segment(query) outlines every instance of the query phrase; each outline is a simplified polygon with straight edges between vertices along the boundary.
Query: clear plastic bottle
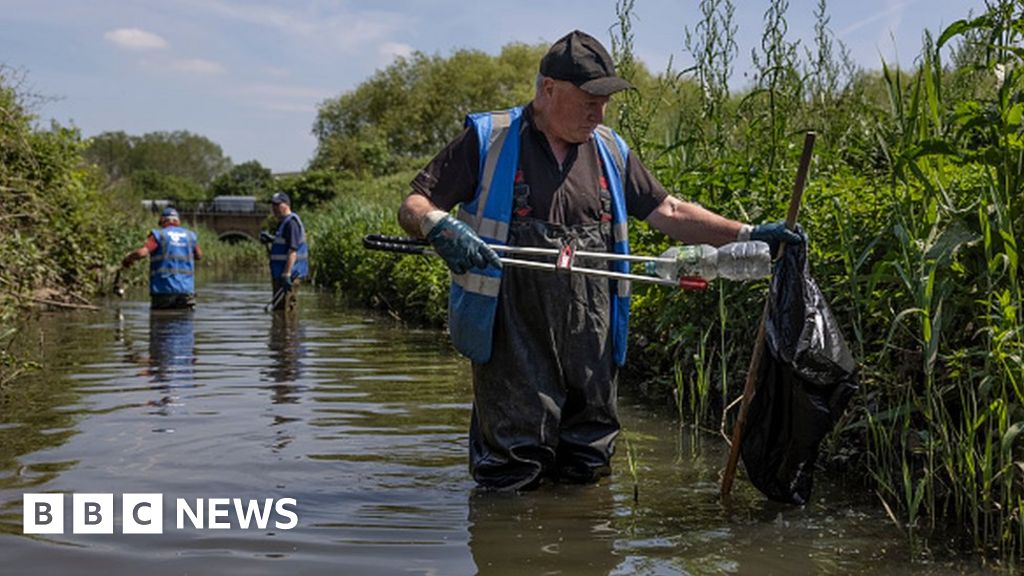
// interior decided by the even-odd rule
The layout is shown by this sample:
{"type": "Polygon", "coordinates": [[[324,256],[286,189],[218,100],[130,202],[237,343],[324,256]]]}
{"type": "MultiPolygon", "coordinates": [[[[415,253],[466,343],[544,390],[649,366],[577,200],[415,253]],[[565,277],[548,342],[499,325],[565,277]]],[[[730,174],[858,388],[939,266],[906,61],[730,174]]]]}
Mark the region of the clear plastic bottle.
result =
{"type": "Polygon", "coordinates": [[[718,248],[718,254],[717,263],[719,276],[726,279],[740,281],[764,278],[771,275],[771,254],[769,245],[761,241],[746,241],[727,244],[718,248]]]}
{"type": "Polygon", "coordinates": [[[680,276],[694,276],[709,280],[720,277],[730,280],[742,281],[763,278],[771,274],[771,256],[768,244],[760,241],[746,241],[727,244],[718,248],[708,245],[689,245],[672,247],[661,254],[660,258],[666,261],[656,263],[650,271],[662,278],[676,280],[680,276]]]}

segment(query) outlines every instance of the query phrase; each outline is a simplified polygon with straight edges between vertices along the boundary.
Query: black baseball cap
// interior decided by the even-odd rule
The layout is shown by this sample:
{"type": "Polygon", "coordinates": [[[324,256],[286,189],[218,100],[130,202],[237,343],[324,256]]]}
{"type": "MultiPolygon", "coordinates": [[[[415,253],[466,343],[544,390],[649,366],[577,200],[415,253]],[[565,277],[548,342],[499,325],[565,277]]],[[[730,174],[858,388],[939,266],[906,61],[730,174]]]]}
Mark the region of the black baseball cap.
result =
{"type": "Polygon", "coordinates": [[[633,87],[630,83],[617,76],[612,58],[597,39],[579,30],[574,30],[554,43],[540,62],[539,74],[551,78],[570,82],[591,95],[606,96],[633,87]]]}
{"type": "Polygon", "coordinates": [[[285,204],[290,205],[290,198],[286,193],[282,192],[277,192],[272,195],[271,199],[271,203],[276,204],[285,204]]]}

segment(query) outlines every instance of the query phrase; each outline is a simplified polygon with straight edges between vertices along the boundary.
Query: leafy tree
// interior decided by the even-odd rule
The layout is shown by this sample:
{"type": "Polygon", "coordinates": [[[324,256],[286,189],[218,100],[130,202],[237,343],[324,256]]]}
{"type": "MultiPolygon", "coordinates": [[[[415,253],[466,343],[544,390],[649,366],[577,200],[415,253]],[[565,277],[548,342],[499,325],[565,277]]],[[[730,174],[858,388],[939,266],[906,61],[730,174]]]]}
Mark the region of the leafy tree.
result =
{"type": "Polygon", "coordinates": [[[141,170],[152,170],[161,174],[190,180],[200,187],[207,187],[218,176],[231,168],[231,160],[224,155],[220,146],[205,137],[185,131],[163,132],[153,132],[138,136],[132,136],[119,131],[103,133],[91,139],[83,154],[87,160],[103,168],[112,183],[141,170]]]}
{"type": "Polygon", "coordinates": [[[274,186],[274,182],[271,170],[264,167],[257,161],[253,160],[235,166],[227,172],[217,177],[210,186],[211,193],[215,196],[225,195],[240,196],[269,196],[274,186]]]}
{"type": "MultiPolygon", "coordinates": [[[[0,287],[0,324],[6,326],[12,309],[27,302],[27,294],[43,287],[55,291],[89,292],[97,286],[97,272],[120,257],[129,245],[129,237],[135,234],[132,224],[110,196],[98,192],[103,176],[82,160],[83,142],[77,130],[54,123],[47,129],[38,128],[26,100],[33,100],[22,88],[22,75],[0,64],[0,239],[0,287]]],[[[0,330],[0,350],[6,350],[6,330],[0,330]]],[[[0,353],[0,383],[3,383],[3,353],[0,353]]]]}
{"type": "Polygon", "coordinates": [[[92,138],[83,152],[86,160],[104,169],[110,181],[115,182],[130,175],[134,171],[133,160],[133,137],[122,131],[105,132],[92,138]]]}
{"type": "Polygon", "coordinates": [[[154,170],[140,170],[131,174],[128,180],[128,186],[132,196],[137,198],[160,199],[172,200],[176,203],[198,202],[204,200],[206,196],[204,189],[190,179],[172,175],[166,175],[154,170]]]}
{"type": "Polygon", "coordinates": [[[505,108],[528,101],[533,94],[537,65],[548,46],[513,43],[504,47],[498,57],[476,50],[458,50],[449,59],[416,52],[410,58],[400,58],[384,70],[380,70],[354,90],[324,103],[320,108],[313,130],[319,141],[316,155],[311,164],[312,169],[348,170],[358,174],[384,175],[404,162],[434,154],[462,129],[464,116],[469,112],[505,108]]]}
{"type": "Polygon", "coordinates": [[[291,199],[293,208],[298,209],[318,206],[334,198],[338,193],[338,187],[343,178],[336,172],[328,170],[309,170],[298,175],[280,179],[277,183],[277,190],[287,193],[291,199]]]}

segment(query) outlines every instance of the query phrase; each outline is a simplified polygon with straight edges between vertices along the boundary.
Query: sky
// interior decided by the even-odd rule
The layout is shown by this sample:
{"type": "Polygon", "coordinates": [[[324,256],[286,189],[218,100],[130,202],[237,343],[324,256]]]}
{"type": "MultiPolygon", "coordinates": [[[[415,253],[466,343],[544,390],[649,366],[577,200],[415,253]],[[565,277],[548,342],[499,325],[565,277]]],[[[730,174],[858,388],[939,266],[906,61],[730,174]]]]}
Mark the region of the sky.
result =
{"type": "MultiPolygon", "coordinates": [[[[617,21],[615,0],[516,0],[505,2],[458,0],[359,1],[355,0],[0,0],[0,65],[19,74],[22,89],[40,98],[33,110],[44,127],[52,120],[79,128],[84,137],[115,130],[137,135],[155,131],[187,130],[215,141],[236,164],[255,159],[275,172],[301,171],[315,152],[316,140],[311,131],[319,103],[354,89],[374,72],[415,51],[446,56],[459,49],[478,49],[494,55],[508,42],[550,43],[575,28],[587,31],[610,47],[611,28],[617,21]]],[[[830,28],[861,68],[880,69],[882,61],[909,67],[918,54],[925,28],[937,36],[948,24],[984,9],[984,0],[829,0],[830,28]]],[[[685,30],[699,23],[699,0],[634,0],[634,47],[637,56],[653,71],[663,71],[670,59],[677,70],[693,62],[685,50],[685,30]]],[[[741,89],[751,64],[751,49],[759,42],[767,0],[734,0],[739,49],[732,84],[741,89]]],[[[815,0],[789,0],[789,39],[809,43],[813,38],[815,0]]]]}

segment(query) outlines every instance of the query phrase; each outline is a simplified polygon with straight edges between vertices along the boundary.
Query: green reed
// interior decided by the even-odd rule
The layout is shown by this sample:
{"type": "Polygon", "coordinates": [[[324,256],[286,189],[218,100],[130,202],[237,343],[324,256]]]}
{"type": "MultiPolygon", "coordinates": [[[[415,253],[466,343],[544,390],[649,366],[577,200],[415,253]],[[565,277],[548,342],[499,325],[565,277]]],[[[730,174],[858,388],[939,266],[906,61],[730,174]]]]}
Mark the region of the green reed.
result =
{"type": "MultiPolygon", "coordinates": [[[[737,32],[730,0],[702,0],[699,25],[685,32],[693,66],[638,85],[611,117],[634,150],[672,192],[734,218],[755,222],[782,219],[804,130],[814,129],[821,135],[800,219],[810,237],[810,269],[830,301],[860,365],[860,391],[827,447],[842,448],[849,470],[859,471],[894,519],[923,550],[939,526],[962,525],[967,548],[1014,559],[1024,550],[1024,447],[1024,319],[1019,238],[1024,238],[1024,128],[1024,53],[1018,47],[1023,29],[1020,2],[990,1],[984,15],[952,24],[934,40],[928,35],[912,71],[881,65],[881,73],[851,71],[841,43],[830,37],[825,1],[818,2],[815,43],[803,56],[786,32],[787,1],[774,0],[766,13],[753,88],[739,94],[729,93],[737,32]]],[[[629,373],[663,384],[695,431],[739,394],[765,294],[764,283],[719,284],[718,290],[700,294],[641,287],[635,288],[629,373]]],[[[412,173],[354,184],[330,205],[306,218],[318,283],[404,317],[443,324],[448,274],[438,260],[365,251],[359,241],[365,233],[400,233],[394,216],[412,173]]],[[[631,11],[644,9],[642,2],[618,3],[619,39],[612,45],[626,72],[645,78],[632,55],[631,11]]],[[[630,226],[632,252],[657,255],[671,242],[639,221],[630,226]]],[[[622,435],[637,499],[640,468],[632,439],[622,435]]]]}
{"type": "MultiPolygon", "coordinates": [[[[921,55],[909,72],[882,64],[880,74],[851,71],[842,46],[829,37],[826,4],[819,1],[815,42],[805,65],[786,32],[786,1],[774,0],[767,9],[761,46],[754,55],[755,81],[751,91],[733,97],[726,91],[731,68],[729,2],[702,1],[701,21],[686,37],[695,65],[682,79],[676,101],[664,105],[678,120],[643,125],[645,157],[655,159],[658,179],[685,197],[737,218],[756,221],[780,218],[800,132],[811,127],[822,135],[801,219],[811,238],[812,270],[845,327],[861,369],[861,390],[831,445],[861,446],[862,471],[911,540],[923,543],[949,517],[964,523],[967,547],[1012,558],[1024,550],[1021,504],[1024,499],[1024,457],[1020,433],[1024,426],[1024,321],[1019,240],[1024,237],[1024,185],[1024,52],[1018,48],[1024,28],[1020,2],[988,1],[985,14],[949,25],[936,39],[925,34],[921,55]],[[945,63],[950,51],[956,66],[945,63]]],[[[760,286],[729,286],[714,297],[686,294],[640,298],[635,309],[636,336],[645,342],[646,364],[657,366],[660,353],[672,371],[678,411],[686,404],[690,418],[708,418],[707,407],[735,396],[745,374],[728,366],[742,366],[749,342],[736,336],[751,333],[764,293],[760,286]],[[715,312],[720,329],[714,351],[708,352],[708,335],[715,312]]],[[[636,226],[635,251],[664,246],[664,239],[636,226]]]]}

